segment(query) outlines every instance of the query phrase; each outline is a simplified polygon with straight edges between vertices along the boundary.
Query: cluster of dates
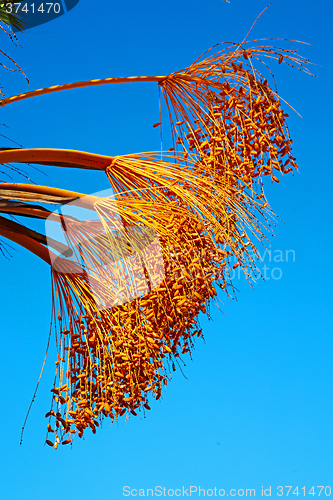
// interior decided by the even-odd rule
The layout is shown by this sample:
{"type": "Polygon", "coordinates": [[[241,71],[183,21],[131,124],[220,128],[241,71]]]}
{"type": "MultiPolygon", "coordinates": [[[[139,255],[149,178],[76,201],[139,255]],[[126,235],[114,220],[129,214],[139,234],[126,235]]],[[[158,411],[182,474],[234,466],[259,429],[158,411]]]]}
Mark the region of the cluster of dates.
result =
{"type": "Polygon", "coordinates": [[[76,432],[81,439],[88,426],[94,434],[103,417],[117,419],[126,413],[134,415],[149,409],[149,396],[159,399],[179,358],[193,349],[195,338],[202,335],[199,320],[200,312],[209,315],[210,305],[217,295],[215,285],[229,293],[232,286],[229,271],[241,265],[246,277],[255,267],[256,250],[250,238],[253,234],[264,244],[263,228],[272,215],[263,191],[263,175],[279,183],[278,173],[286,174],[297,168],[286,123],[287,114],[283,111],[278,96],[252,67],[249,57],[273,52],[265,49],[243,51],[238,49],[233,52],[203,61],[159,81],[169,112],[174,141],[173,163],[146,156],[136,157],[116,157],[105,170],[115,194],[114,200],[97,203],[96,210],[105,229],[110,221],[121,236],[122,245],[117,245],[111,229],[103,240],[95,239],[88,253],[95,265],[97,248],[101,245],[110,259],[116,255],[122,272],[117,274],[116,267],[106,266],[96,279],[102,299],[96,302],[89,279],[69,273],[53,272],[54,287],[60,324],[60,334],[58,346],[57,386],[53,388],[53,407],[47,415],[55,420],[53,427],[49,421],[47,443],[57,448],[60,443],[69,444],[76,432]],[[160,252],[144,253],[138,240],[134,246],[137,250],[131,257],[126,242],[131,226],[140,227],[146,226],[156,232],[160,252]],[[117,217],[107,215],[108,202],[117,206],[117,217]],[[117,285],[110,291],[110,282],[117,285]]]}

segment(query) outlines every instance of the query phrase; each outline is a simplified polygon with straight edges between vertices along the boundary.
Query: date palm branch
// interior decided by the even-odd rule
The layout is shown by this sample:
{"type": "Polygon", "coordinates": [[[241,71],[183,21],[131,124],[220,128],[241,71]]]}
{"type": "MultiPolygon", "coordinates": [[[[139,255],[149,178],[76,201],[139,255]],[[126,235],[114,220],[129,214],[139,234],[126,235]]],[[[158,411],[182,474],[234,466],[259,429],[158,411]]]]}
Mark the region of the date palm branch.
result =
{"type": "Polygon", "coordinates": [[[230,275],[233,268],[240,266],[249,280],[258,272],[254,257],[258,254],[252,238],[264,244],[275,220],[263,190],[264,178],[279,182],[279,177],[297,168],[296,160],[291,154],[291,141],[281,100],[253,65],[259,61],[266,65],[265,58],[298,67],[307,73],[306,60],[293,51],[264,45],[254,47],[246,43],[228,45],[222,50],[210,50],[188,68],[167,76],[111,78],[55,86],[2,99],[0,104],[4,105],[48,93],[95,85],[136,82],[157,82],[167,106],[174,145],[173,151],[111,157],[69,150],[12,148],[0,151],[0,164],[29,162],[38,165],[105,171],[114,194],[103,198],[45,186],[11,183],[0,183],[0,212],[4,215],[52,219],[63,228],[66,244],[47,238],[4,217],[0,218],[0,235],[25,247],[50,265],[53,289],[53,318],[56,330],[58,355],[52,407],[47,416],[55,418],[54,428],[48,423],[48,431],[56,437],[47,443],[57,448],[59,442],[70,443],[76,431],[81,438],[87,426],[95,433],[102,415],[116,420],[122,415],[149,409],[148,394],[158,399],[170,377],[165,360],[172,362],[192,349],[194,339],[201,334],[199,313],[209,314],[218,286],[230,294],[234,291],[230,275]],[[97,219],[82,221],[45,209],[44,204],[74,204],[96,212],[97,219]]]}

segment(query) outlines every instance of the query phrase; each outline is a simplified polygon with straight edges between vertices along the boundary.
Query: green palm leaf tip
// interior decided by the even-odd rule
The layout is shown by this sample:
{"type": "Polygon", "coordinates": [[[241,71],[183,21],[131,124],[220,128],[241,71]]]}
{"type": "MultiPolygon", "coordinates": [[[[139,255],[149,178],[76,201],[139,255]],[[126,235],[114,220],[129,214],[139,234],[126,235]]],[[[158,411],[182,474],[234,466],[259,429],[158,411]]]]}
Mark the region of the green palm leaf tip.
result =
{"type": "Polygon", "coordinates": [[[23,32],[26,28],[25,22],[24,22],[23,18],[23,14],[19,12],[15,13],[15,11],[11,12],[12,13],[8,12],[8,8],[7,5],[9,4],[13,4],[13,2],[7,2],[3,3],[0,3],[0,21],[10,28],[13,28],[21,32],[23,32]]]}

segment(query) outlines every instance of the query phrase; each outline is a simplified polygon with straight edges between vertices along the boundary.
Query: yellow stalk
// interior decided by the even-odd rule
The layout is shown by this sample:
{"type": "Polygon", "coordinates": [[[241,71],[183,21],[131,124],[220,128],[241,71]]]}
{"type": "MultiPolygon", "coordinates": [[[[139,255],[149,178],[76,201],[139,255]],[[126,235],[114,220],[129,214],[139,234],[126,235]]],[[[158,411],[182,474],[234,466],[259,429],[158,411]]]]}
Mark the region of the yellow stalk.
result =
{"type": "Polygon", "coordinates": [[[0,235],[16,243],[25,248],[49,264],[51,264],[50,251],[40,243],[34,239],[30,237],[6,228],[0,226],[0,235]]]}

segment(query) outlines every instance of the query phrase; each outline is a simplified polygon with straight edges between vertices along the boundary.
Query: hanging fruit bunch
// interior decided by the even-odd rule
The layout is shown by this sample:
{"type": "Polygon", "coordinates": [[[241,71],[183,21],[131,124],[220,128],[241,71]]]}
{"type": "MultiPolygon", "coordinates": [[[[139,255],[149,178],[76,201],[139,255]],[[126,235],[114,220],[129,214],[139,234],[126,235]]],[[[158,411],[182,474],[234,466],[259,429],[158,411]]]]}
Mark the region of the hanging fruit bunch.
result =
{"type": "Polygon", "coordinates": [[[103,417],[114,419],[149,409],[149,396],[159,399],[169,379],[170,369],[180,356],[191,351],[195,338],[203,335],[198,318],[201,312],[209,316],[210,306],[217,295],[216,285],[232,295],[231,269],[240,266],[249,280],[251,273],[259,274],[254,258],[257,253],[252,236],[264,244],[273,216],[263,191],[263,177],[279,182],[278,174],[283,175],[297,168],[285,119],[287,115],[281,107],[281,100],[261,74],[253,68],[253,63],[266,56],[306,70],[306,60],[291,51],[262,46],[257,48],[234,45],[199,60],[184,70],[165,77],[136,77],[104,79],[56,86],[2,99],[1,105],[56,91],[94,85],[124,82],[157,81],[168,108],[174,144],[173,152],[110,157],[77,151],[49,149],[11,149],[0,151],[0,164],[22,162],[70,168],[86,168],[105,171],[114,195],[103,198],[65,190],[29,184],[0,184],[0,210],[3,214],[54,220],[62,227],[66,244],[32,230],[5,217],[0,217],[0,234],[30,250],[50,265],[53,285],[53,316],[57,340],[56,383],[52,390],[53,398],[49,416],[47,444],[57,448],[59,443],[70,444],[75,434],[81,437],[89,426],[94,434],[103,417]],[[44,204],[83,206],[98,215],[92,220],[82,221],[47,209],[44,204]]]}

